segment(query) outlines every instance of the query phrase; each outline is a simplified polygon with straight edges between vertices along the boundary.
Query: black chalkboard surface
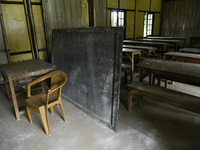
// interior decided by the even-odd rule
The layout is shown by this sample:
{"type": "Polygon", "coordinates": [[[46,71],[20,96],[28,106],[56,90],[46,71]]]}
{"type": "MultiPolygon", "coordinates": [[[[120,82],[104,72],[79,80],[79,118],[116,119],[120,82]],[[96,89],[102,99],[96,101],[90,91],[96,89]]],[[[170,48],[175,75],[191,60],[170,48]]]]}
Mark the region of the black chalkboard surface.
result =
{"type": "Polygon", "coordinates": [[[114,131],[117,129],[118,114],[119,108],[120,84],[121,80],[120,76],[121,72],[122,44],[123,46],[123,28],[114,28],[105,27],[101,28],[83,28],[61,29],[53,30],[52,49],[52,62],[56,67],[58,69],[62,70],[67,74],[68,80],[66,84],[62,90],[62,94],[84,111],[88,114],[94,117],[99,120],[114,131]]]}

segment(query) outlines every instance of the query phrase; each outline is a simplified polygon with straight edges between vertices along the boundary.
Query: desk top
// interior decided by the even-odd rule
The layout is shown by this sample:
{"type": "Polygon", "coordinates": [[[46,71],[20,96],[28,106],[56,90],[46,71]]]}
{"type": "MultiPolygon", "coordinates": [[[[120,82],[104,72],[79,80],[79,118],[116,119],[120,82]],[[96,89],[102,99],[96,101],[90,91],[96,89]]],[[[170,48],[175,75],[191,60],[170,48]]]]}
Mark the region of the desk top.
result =
{"type": "Polygon", "coordinates": [[[166,39],[156,39],[144,38],[140,38],[136,40],[143,41],[156,42],[163,42],[166,43],[164,42],[169,43],[181,43],[181,41],[180,40],[166,39]]]}
{"type": "Polygon", "coordinates": [[[200,54],[200,48],[183,48],[178,50],[181,52],[185,52],[190,53],[200,54]]]}
{"type": "Polygon", "coordinates": [[[127,45],[123,45],[124,48],[131,48],[135,49],[148,50],[156,50],[158,48],[154,47],[141,46],[127,45]]]}
{"type": "Polygon", "coordinates": [[[175,52],[166,52],[168,53],[164,53],[164,55],[176,56],[185,57],[191,58],[200,59],[200,55],[196,54],[185,53],[175,52]]]}
{"type": "Polygon", "coordinates": [[[125,40],[122,42],[126,43],[135,44],[141,44],[148,45],[161,46],[167,46],[168,44],[169,43],[155,42],[143,41],[129,40],[125,40]]]}
{"type": "Polygon", "coordinates": [[[141,50],[137,49],[125,48],[124,47],[122,51],[125,52],[132,52],[130,53],[137,52],[141,52],[141,50]]]}
{"type": "Polygon", "coordinates": [[[22,74],[26,74],[31,73],[33,77],[35,75],[34,72],[39,71],[45,70],[48,69],[53,69],[55,66],[54,65],[39,59],[32,59],[34,60],[30,60],[18,62],[6,64],[0,66],[0,68],[5,75],[8,76],[14,76],[22,74]]]}
{"type": "MultiPolygon", "coordinates": [[[[189,63],[185,62],[174,61],[168,60],[163,60],[151,59],[147,59],[142,61],[137,65],[140,67],[148,69],[157,71],[164,72],[171,74],[171,75],[176,74],[180,76],[188,76],[188,78],[192,78],[195,77],[200,78],[200,65],[198,64],[189,63]]],[[[194,80],[194,82],[197,82],[195,79],[194,80]]],[[[200,80],[199,81],[200,83],[200,80]]]]}
{"type": "Polygon", "coordinates": [[[152,39],[160,39],[173,40],[187,40],[187,38],[185,37],[170,37],[156,36],[147,36],[147,38],[152,39]]]}

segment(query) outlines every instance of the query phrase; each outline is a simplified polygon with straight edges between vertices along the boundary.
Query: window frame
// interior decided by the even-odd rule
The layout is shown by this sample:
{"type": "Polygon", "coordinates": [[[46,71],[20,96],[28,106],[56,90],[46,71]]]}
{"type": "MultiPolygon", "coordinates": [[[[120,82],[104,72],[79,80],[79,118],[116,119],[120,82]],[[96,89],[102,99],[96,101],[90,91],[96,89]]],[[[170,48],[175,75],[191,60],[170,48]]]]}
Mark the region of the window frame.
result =
{"type": "Polygon", "coordinates": [[[144,16],[143,27],[143,37],[147,37],[149,35],[153,35],[154,27],[154,13],[152,12],[144,12],[144,16]],[[151,25],[151,30],[150,28],[151,32],[150,30],[151,34],[148,34],[149,30],[148,26],[149,28],[149,24],[150,25],[151,25]],[[152,17],[152,18],[149,19],[149,15],[153,16],[152,17]],[[151,24],[150,24],[149,23],[150,19],[151,20],[151,24]],[[145,23],[145,19],[146,21],[146,26],[145,23]],[[145,34],[145,30],[146,28],[146,32],[145,34]]]}

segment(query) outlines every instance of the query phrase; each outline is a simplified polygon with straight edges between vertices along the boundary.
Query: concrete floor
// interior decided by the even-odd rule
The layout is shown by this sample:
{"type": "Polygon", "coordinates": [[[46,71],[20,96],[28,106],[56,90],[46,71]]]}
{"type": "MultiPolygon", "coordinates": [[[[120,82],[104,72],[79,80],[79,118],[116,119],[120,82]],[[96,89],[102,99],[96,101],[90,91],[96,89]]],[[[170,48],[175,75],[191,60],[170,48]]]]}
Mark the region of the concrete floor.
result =
{"type": "MultiPolygon", "coordinates": [[[[63,150],[139,150],[200,150],[200,115],[150,99],[146,97],[142,97],[142,106],[134,106],[131,113],[127,111],[127,88],[122,84],[120,109],[119,114],[119,123],[117,132],[112,131],[103,125],[87,115],[65,99],[63,99],[63,103],[67,122],[63,122],[59,108],[55,105],[54,109],[55,111],[54,115],[49,115],[50,127],[52,135],[50,137],[46,135],[43,129],[39,114],[34,112],[32,112],[33,123],[31,125],[26,114],[21,115],[21,120],[17,121],[14,116],[13,105],[7,99],[4,85],[0,85],[0,150],[24,150],[22,149],[31,150],[63,150]]],[[[191,92],[195,95],[199,96],[199,88],[190,87],[176,83],[171,88],[176,88],[181,87],[182,91],[191,92]]],[[[23,98],[21,103],[24,103],[23,98]]]]}

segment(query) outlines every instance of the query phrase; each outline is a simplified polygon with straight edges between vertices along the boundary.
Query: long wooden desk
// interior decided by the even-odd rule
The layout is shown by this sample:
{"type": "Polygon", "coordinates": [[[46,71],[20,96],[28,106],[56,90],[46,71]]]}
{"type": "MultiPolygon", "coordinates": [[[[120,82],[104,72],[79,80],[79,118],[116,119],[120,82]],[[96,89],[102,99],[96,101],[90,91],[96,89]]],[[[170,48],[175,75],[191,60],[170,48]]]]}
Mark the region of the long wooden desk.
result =
{"type": "Polygon", "coordinates": [[[183,48],[178,50],[180,51],[178,52],[191,53],[196,54],[200,54],[200,48],[183,48]]]}
{"type": "Polygon", "coordinates": [[[179,40],[183,41],[183,44],[186,45],[186,42],[188,38],[184,37],[170,37],[156,36],[147,36],[147,38],[152,39],[157,39],[170,40],[179,40]]]}
{"type": "Polygon", "coordinates": [[[171,40],[161,39],[154,39],[144,38],[140,38],[136,40],[143,41],[156,42],[160,42],[172,44],[174,48],[174,52],[178,51],[179,47],[179,46],[181,43],[181,41],[179,40],[173,40],[169,39],[171,40]]]}
{"type": "Polygon", "coordinates": [[[148,57],[150,57],[151,53],[153,54],[153,57],[155,57],[155,53],[157,48],[156,47],[152,47],[140,46],[126,45],[123,45],[123,48],[139,49],[140,50],[148,57]]]}
{"type": "Polygon", "coordinates": [[[156,42],[152,42],[142,41],[128,40],[124,40],[123,43],[125,44],[134,45],[138,45],[142,46],[140,45],[146,46],[150,46],[154,47],[161,48],[161,58],[163,58],[163,53],[169,50],[168,49],[169,44],[168,43],[156,42]]]}
{"type": "MultiPolygon", "coordinates": [[[[147,59],[142,61],[138,64],[140,68],[140,81],[143,81],[144,78],[153,74],[155,74],[155,75],[165,79],[179,82],[192,85],[199,86],[200,86],[200,65],[191,63],[175,61],[165,60],[147,59]]],[[[150,78],[149,83],[152,84],[152,80],[150,78]]]]}
{"type": "Polygon", "coordinates": [[[2,65],[1,64],[0,68],[2,72],[5,84],[6,90],[9,99],[11,94],[14,107],[16,118],[18,120],[20,120],[20,115],[25,112],[23,111],[19,112],[18,104],[16,96],[15,89],[13,82],[13,80],[18,80],[34,76],[42,75],[54,70],[55,68],[55,66],[51,64],[46,62],[39,59],[33,59],[35,60],[31,60],[19,62],[2,65]],[[7,81],[7,79],[9,84],[8,86],[7,81]]]}
{"type": "Polygon", "coordinates": [[[135,49],[123,48],[123,52],[127,55],[131,62],[132,74],[131,72],[132,76],[131,74],[131,78],[133,81],[133,78],[140,75],[139,73],[135,74],[134,73],[134,57],[135,55],[139,55],[139,63],[141,60],[141,50],[135,49]]]}
{"type": "Polygon", "coordinates": [[[166,60],[176,60],[183,61],[187,62],[200,64],[200,55],[196,54],[181,53],[179,52],[168,52],[164,54],[166,60]]]}

